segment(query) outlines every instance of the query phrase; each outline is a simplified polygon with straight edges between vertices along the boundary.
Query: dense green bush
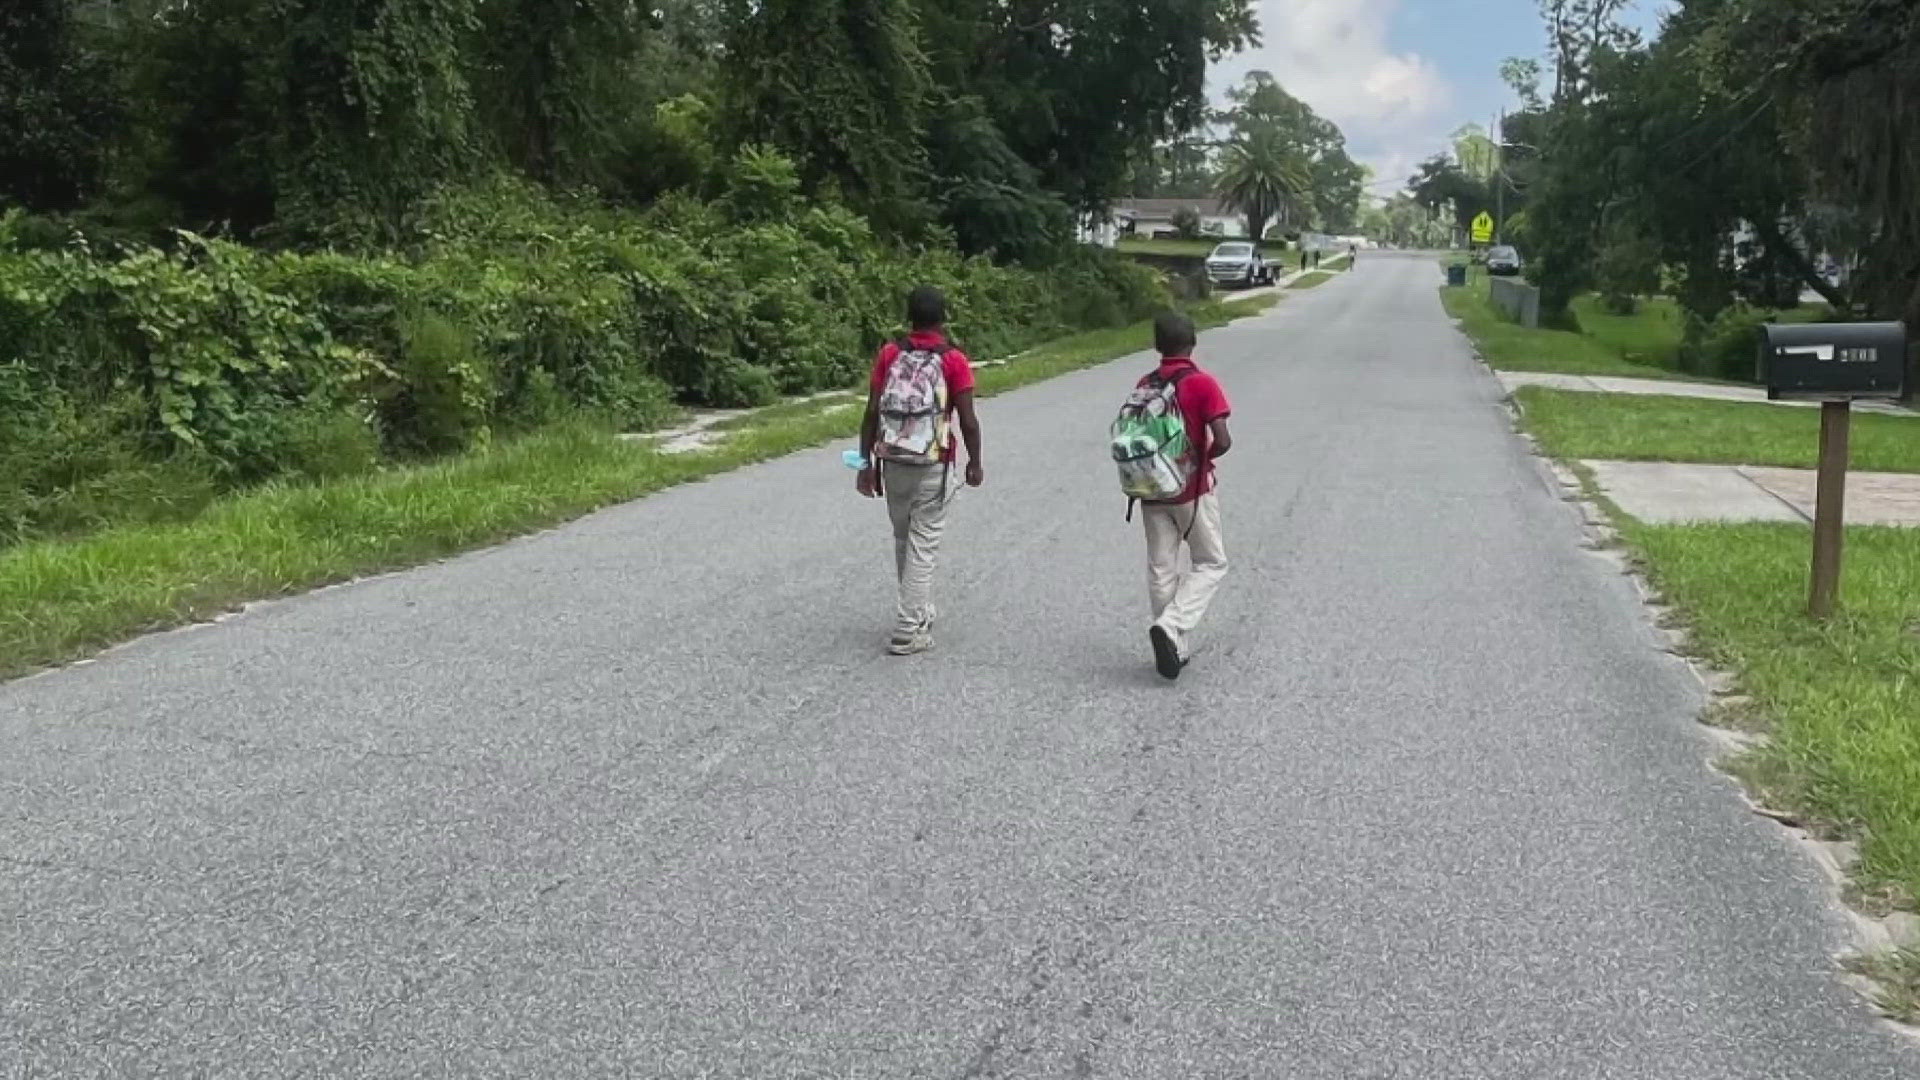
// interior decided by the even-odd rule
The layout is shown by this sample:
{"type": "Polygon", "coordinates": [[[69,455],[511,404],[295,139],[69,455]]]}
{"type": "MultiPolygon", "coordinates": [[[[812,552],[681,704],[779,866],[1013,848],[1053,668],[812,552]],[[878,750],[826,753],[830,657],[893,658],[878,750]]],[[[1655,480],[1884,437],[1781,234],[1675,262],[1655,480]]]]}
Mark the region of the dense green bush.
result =
{"type": "Polygon", "coordinates": [[[628,429],[659,425],[683,405],[741,406],[858,382],[877,346],[900,329],[902,297],[923,282],[948,292],[956,339],[980,357],[1012,354],[1066,332],[1135,322],[1171,300],[1155,272],[1104,251],[1063,249],[1043,268],[1012,267],[965,256],[937,237],[915,250],[878,240],[865,219],[839,206],[801,202],[791,165],[772,152],[748,148],[723,172],[714,200],[669,195],[644,214],[553,199],[530,185],[503,180],[441,193],[413,213],[404,249],[384,254],[266,252],[182,233],[169,249],[137,247],[110,255],[77,242],[55,247],[21,242],[20,218],[0,220],[0,371],[0,425],[35,437],[9,437],[0,486],[0,542],[51,529],[83,528],[109,517],[110,490],[149,487],[141,470],[171,470],[161,506],[132,511],[143,515],[196,507],[214,491],[277,477],[318,479],[372,469],[392,455],[436,454],[485,445],[499,429],[524,429],[587,413],[628,429]]]}
{"type": "Polygon", "coordinates": [[[1741,303],[1725,309],[1709,322],[1690,315],[1679,356],[1681,369],[1689,373],[1733,381],[1751,381],[1755,380],[1762,326],[1768,320],[1765,313],[1741,303]]]}
{"type": "Polygon", "coordinates": [[[0,546],[34,535],[65,535],[85,532],[118,521],[157,521],[181,517],[201,509],[219,490],[214,463],[193,451],[160,452],[145,430],[147,408],[137,396],[124,394],[93,402],[80,402],[36,380],[20,362],[0,364],[0,546]]]}
{"type": "Polygon", "coordinates": [[[1597,254],[1594,269],[1595,285],[1608,312],[1617,315],[1631,315],[1637,311],[1642,297],[1656,294],[1663,285],[1659,247],[1656,243],[1629,233],[1623,233],[1610,238],[1597,254]]]}

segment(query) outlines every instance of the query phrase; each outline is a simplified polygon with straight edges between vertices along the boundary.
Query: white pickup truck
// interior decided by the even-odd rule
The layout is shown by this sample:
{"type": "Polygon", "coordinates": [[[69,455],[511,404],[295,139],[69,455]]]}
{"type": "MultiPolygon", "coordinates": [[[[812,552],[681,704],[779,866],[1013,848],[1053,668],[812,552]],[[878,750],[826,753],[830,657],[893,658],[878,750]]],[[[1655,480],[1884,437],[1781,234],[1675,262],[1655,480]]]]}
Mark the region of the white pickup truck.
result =
{"type": "Polygon", "coordinates": [[[1243,241],[1229,241],[1218,245],[1206,259],[1207,276],[1216,285],[1239,285],[1247,287],[1272,284],[1275,280],[1275,271],[1266,261],[1259,244],[1243,241]]]}

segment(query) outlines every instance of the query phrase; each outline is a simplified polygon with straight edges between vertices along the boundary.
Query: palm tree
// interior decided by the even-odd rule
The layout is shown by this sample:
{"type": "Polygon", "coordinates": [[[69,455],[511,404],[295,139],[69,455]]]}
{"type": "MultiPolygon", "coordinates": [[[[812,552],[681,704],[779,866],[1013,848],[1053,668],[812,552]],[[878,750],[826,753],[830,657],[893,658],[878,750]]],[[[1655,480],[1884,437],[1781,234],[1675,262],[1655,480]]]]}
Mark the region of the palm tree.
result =
{"type": "Polygon", "coordinates": [[[1276,132],[1257,131],[1228,144],[1219,181],[1219,192],[1228,207],[1246,216],[1252,240],[1263,240],[1268,224],[1277,220],[1285,221],[1295,213],[1311,205],[1311,172],[1307,161],[1276,132]]]}

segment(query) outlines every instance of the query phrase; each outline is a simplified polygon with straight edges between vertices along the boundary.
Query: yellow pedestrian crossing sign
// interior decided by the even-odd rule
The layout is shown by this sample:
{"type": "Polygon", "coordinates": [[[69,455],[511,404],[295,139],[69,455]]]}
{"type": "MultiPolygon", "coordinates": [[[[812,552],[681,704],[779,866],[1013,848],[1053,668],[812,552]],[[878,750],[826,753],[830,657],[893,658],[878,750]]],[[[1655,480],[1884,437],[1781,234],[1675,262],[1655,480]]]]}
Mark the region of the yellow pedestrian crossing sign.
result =
{"type": "Polygon", "coordinates": [[[1482,211],[1472,222],[1471,233],[1472,241],[1476,243],[1489,243],[1493,240],[1494,232],[1494,219],[1489,213],[1482,211]]]}

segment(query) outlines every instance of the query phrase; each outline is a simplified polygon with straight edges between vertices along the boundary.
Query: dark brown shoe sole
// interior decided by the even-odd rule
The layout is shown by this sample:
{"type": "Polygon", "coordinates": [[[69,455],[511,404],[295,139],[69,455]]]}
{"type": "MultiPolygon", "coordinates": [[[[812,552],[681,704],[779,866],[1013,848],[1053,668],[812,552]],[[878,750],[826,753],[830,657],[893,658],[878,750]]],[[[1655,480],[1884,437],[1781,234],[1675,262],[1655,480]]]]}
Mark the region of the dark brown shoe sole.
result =
{"type": "Polygon", "coordinates": [[[1151,628],[1149,633],[1155,656],[1156,669],[1161,676],[1169,681],[1178,679],[1185,665],[1179,655],[1177,646],[1167,631],[1156,625],[1151,628]]]}

